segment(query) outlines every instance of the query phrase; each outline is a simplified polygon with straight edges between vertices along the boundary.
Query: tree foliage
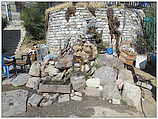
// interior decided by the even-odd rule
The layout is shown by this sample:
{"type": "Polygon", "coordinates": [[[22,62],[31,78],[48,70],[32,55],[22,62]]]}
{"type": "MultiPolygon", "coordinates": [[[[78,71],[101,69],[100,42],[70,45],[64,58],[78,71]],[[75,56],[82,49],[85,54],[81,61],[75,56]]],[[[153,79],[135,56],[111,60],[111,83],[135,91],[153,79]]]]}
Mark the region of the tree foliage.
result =
{"type": "Polygon", "coordinates": [[[7,18],[2,18],[2,29],[4,29],[8,24],[7,18]]]}
{"type": "Polygon", "coordinates": [[[147,51],[150,52],[155,52],[156,50],[156,2],[152,2],[154,3],[151,3],[151,7],[149,7],[146,9],[145,10],[145,14],[149,19],[150,17],[150,21],[148,23],[144,23],[144,29],[145,33],[144,35],[147,45],[147,51]]]}
{"type": "Polygon", "coordinates": [[[46,9],[48,8],[48,4],[43,2],[38,2],[40,3],[37,3],[33,5],[28,6],[23,9],[21,14],[21,18],[24,22],[24,27],[25,27],[28,34],[31,35],[33,40],[43,40],[45,37],[45,18],[44,20],[45,15],[45,13],[44,15],[46,9]]]}

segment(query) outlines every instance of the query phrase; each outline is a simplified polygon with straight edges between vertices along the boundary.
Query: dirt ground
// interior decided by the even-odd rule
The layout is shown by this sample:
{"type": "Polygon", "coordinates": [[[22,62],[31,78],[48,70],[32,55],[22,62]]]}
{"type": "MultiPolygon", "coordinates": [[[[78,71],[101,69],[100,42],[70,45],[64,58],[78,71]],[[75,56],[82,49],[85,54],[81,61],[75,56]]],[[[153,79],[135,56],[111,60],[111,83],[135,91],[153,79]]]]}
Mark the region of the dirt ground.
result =
{"type": "MultiPolygon", "coordinates": [[[[131,117],[144,117],[144,114],[141,112],[136,111],[136,109],[127,105],[122,103],[121,105],[115,105],[111,104],[106,101],[96,97],[91,97],[83,96],[83,100],[81,102],[77,101],[70,100],[69,102],[65,102],[59,103],[55,102],[55,103],[49,106],[43,107],[32,107],[28,106],[26,112],[18,115],[15,115],[15,117],[131,117]]],[[[156,103],[154,108],[153,106],[153,102],[149,101],[152,103],[146,102],[144,101],[146,110],[144,110],[146,118],[147,117],[156,117],[156,103]]],[[[7,91],[11,90],[20,89],[29,90],[25,87],[22,87],[16,88],[10,85],[5,85],[7,86],[2,86],[2,91],[7,91]]]]}

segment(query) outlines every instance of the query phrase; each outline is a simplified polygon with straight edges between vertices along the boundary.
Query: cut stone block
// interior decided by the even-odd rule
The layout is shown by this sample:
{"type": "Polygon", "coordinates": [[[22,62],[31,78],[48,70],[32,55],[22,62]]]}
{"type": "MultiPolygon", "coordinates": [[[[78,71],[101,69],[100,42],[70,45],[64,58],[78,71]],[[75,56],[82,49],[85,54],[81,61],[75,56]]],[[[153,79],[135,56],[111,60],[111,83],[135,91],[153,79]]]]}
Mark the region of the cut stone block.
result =
{"type": "Polygon", "coordinates": [[[85,76],[74,76],[70,78],[70,81],[74,90],[79,91],[84,89],[86,85],[85,76]]]}
{"type": "Polygon", "coordinates": [[[85,95],[95,97],[100,97],[101,95],[101,90],[100,92],[99,88],[86,87],[85,92],[84,90],[85,94],[85,95]]]}
{"type": "Polygon", "coordinates": [[[40,84],[39,86],[39,90],[37,91],[42,92],[46,92],[59,93],[70,93],[70,85],[52,85],[40,84]]]}
{"type": "Polygon", "coordinates": [[[141,91],[139,87],[134,85],[127,82],[126,83],[125,81],[123,90],[122,95],[122,99],[127,102],[128,105],[136,107],[137,110],[141,110],[140,106],[141,102],[140,104],[141,98],[141,91]]]}
{"type": "Polygon", "coordinates": [[[27,81],[26,87],[36,89],[38,89],[39,84],[41,79],[38,77],[31,77],[33,78],[29,78],[28,83],[27,81]]]}
{"type": "Polygon", "coordinates": [[[91,78],[86,81],[86,85],[89,87],[93,87],[96,88],[100,86],[100,79],[98,78],[91,78]]]}
{"type": "Polygon", "coordinates": [[[33,94],[28,100],[28,104],[30,104],[32,106],[37,107],[43,98],[43,96],[35,94],[33,94]]]}
{"type": "Polygon", "coordinates": [[[60,95],[58,99],[58,103],[70,101],[69,100],[70,97],[69,94],[63,94],[65,95],[60,95]]]}
{"type": "Polygon", "coordinates": [[[48,94],[48,93],[42,96],[44,96],[44,99],[41,101],[40,106],[48,106],[54,103],[57,99],[59,95],[59,93],[53,94],[48,94]]]}

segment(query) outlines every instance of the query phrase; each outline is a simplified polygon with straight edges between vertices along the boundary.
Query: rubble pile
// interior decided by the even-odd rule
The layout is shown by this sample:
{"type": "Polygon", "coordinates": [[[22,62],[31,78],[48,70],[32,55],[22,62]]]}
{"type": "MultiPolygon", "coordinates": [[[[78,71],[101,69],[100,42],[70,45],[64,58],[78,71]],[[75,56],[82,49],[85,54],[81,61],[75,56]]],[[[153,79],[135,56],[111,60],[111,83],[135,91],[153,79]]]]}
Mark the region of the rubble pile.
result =
{"type": "MultiPolygon", "coordinates": [[[[33,61],[28,73],[19,74],[15,79],[11,80],[7,83],[15,87],[25,87],[27,91],[26,93],[24,90],[7,91],[2,94],[3,99],[2,104],[4,107],[2,111],[5,116],[14,116],[19,110],[19,113],[27,111],[27,106],[40,107],[48,106],[54,103],[60,103],[72,101],[82,101],[85,96],[99,97],[102,101],[107,101],[112,104],[121,105],[124,101],[128,105],[133,106],[139,111],[141,111],[141,106],[142,96],[141,89],[142,85],[152,90],[152,86],[150,84],[146,85],[141,82],[144,79],[149,78],[153,79],[153,77],[147,76],[143,76],[137,71],[135,76],[134,75],[133,71],[128,69],[124,67],[124,64],[133,65],[136,55],[133,51],[133,49],[127,48],[123,45],[119,47],[120,30],[118,26],[122,26],[122,21],[115,17],[113,19],[113,12],[119,11],[118,14],[123,14],[118,10],[108,10],[109,17],[101,14],[106,14],[106,9],[102,8],[97,9],[90,7],[87,9],[79,7],[80,8],[69,7],[66,12],[59,11],[59,17],[53,17],[49,22],[48,43],[48,47],[44,47],[40,46],[36,49],[37,57],[37,61],[31,60],[33,61]],[[104,47],[103,42],[106,39],[111,42],[117,41],[113,48],[115,51],[113,53],[119,52],[120,54],[116,57],[107,53],[103,51],[107,47],[104,47]],[[70,39],[66,45],[65,43],[65,33],[71,35],[70,30],[73,34],[70,39]],[[78,17],[79,15],[75,17],[75,15],[80,13],[84,15],[86,19],[78,17]],[[81,41],[79,38],[80,34],[81,30],[84,37],[81,41]],[[135,84],[135,77],[138,77],[140,80],[135,84]],[[65,19],[61,22],[57,18],[65,19]],[[100,16],[100,19],[93,18],[97,16],[100,16]],[[111,34],[106,34],[108,29],[111,34]],[[109,35],[112,38],[104,38],[109,35]],[[90,15],[92,19],[87,19],[90,15]],[[105,20],[101,20],[102,17],[105,20]],[[108,20],[108,23],[104,22],[108,20]],[[81,26],[87,26],[86,28],[81,26]],[[128,52],[127,49],[131,49],[128,52]],[[75,18],[78,20],[77,22],[75,18]],[[50,31],[53,33],[49,33],[50,31]]],[[[48,17],[51,18],[57,12],[51,12],[48,17]]],[[[134,33],[129,35],[131,39],[134,33]]],[[[129,34],[123,32],[124,35],[129,34]]]]}
{"type": "MultiPolygon", "coordinates": [[[[28,74],[26,73],[19,74],[16,78],[12,80],[9,84],[11,84],[15,87],[22,86],[26,87],[32,92],[26,95],[27,99],[23,105],[24,106],[32,106],[36,107],[40,106],[40,107],[52,105],[54,103],[58,103],[67,102],[72,100],[77,101],[81,101],[86,96],[98,97],[103,100],[105,100],[113,104],[122,104],[122,102],[126,102],[128,105],[136,107],[136,109],[140,111],[141,101],[142,96],[140,87],[142,83],[139,82],[135,84],[133,75],[131,71],[124,68],[124,64],[116,57],[106,54],[99,54],[95,45],[87,41],[81,41],[80,43],[75,45],[71,47],[70,46],[68,51],[64,52],[59,56],[54,56],[51,54],[46,55],[43,59],[43,61],[34,61],[32,64],[28,74]]],[[[13,95],[8,97],[11,99],[2,103],[9,103],[9,107],[11,102],[11,101],[15,100],[13,95]]],[[[4,115],[9,117],[11,108],[4,115]]],[[[11,91],[7,91],[3,97],[3,98],[7,97],[7,93],[11,91]]],[[[148,84],[150,88],[151,91],[152,85],[148,84]]],[[[14,115],[17,113],[13,111],[14,115]]]]}

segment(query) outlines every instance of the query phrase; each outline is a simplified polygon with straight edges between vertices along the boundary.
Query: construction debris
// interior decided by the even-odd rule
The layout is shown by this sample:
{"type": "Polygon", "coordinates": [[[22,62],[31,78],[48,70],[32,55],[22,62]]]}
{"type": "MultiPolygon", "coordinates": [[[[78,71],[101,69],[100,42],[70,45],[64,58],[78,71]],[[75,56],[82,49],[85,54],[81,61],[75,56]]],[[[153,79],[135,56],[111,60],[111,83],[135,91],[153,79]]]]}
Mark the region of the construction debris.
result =
{"type": "Polygon", "coordinates": [[[11,81],[11,84],[14,86],[22,86],[26,84],[30,77],[31,79],[31,76],[30,75],[25,73],[20,73],[22,74],[19,74],[16,78],[11,81]]]}
{"type": "MultiPolygon", "coordinates": [[[[2,93],[2,114],[5,116],[12,116],[26,111],[26,104],[36,107],[40,106],[42,107],[51,105],[57,103],[67,102],[72,100],[81,102],[83,100],[84,96],[101,97],[100,99],[106,100],[111,103],[117,105],[121,104],[121,100],[127,103],[127,105],[134,106],[138,110],[140,110],[140,102],[142,97],[141,93],[141,88],[148,89],[151,97],[152,91],[156,85],[156,77],[151,76],[151,75],[140,70],[141,69],[134,68],[134,63],[136,59],[137,54],[133,48],[129,47],[121,46],[120,40],[120,35],[125,33],[120,34],[119,27],[123,25],[120,22],[118,16],[114,15],[115,10],[112,8],[108,8],[107,11],[108,28],[110,33],[108,38],[111,43],[104,47],[103,40],[106,36],[106,29],[98,29],[98,25],[101,19],[97,19],[99,12],[95,7],[89,6],[86,10],[92,18],[88,19],[84,22],[83,23],[86,27],[82,34],[78,34],[78,31],[73,30],[73,37],[70,36],[67,43],[60,41],[60,50],[56,53],[50,51],[54,48],[48,48],[47,45],[39,45],[35,52],[37,52],[37,61],[32,62],[32,64],[28,74],[23,73],[18,75],[14,80],[9,80],[8,84],[12,84],[14,86],[25,86],[31,93],[31,95],[33,90],[33,96],[28,96],[28,91],[20,90],[10,91],[2,93]],[[126,69],[124,64],[132,66],[133,70],[126,69]],[[110,53],[105,52],[108,48],[112,49],[110,53]],[[69,39],[74,39],[73,44],[69,39]],[[135,82],[135,78],[139,80],[135,82]]],[[[52,33],[53,38],[60,40],[53,35],[66,39],[65,36],[60,34],[64,30],[64,34],[68,34],[72,30],[69,26],[74,19],[75,15],[76,14],[83,9],[77,8],[74,3],[73,6],[69,6],[63,13],[67,22],[63,21],[64,25],[66,25],[64,29],[62,24],[58,23],[61,27],[61,30],[57,27],[52,30],[56,29],[60,32],[57,33],[52,33]],[[70,28],[68,32],[67,31],[66,27],[70,28]]],[[[75,24],[73,28],[79,27],[80,30],[81,24],[75,24]]],[[[52,45],[56,46],[53,39],[52,45]]],[[[60,18],[62,12],[58,14],[60,18]]],[[[50,22],[51,21],[55,22],[51,18],[50,22]]],[[[58,47],[53,49],[58,50],[58,47]]],[[[144,68],[146,67],[143,63],[144,68]]],[[[105,23],[102,27],[104,27],[105,23]]],[[[103,12],[104,10],[100,11],[103,12]]]]}
{"type": "Polygon", "coordinates": [[[36,94],[33,94],[28,100],[28,104],[35,107],[39,106],[40,103],[43,98],[44,97],[36,94]]]}
{"type": "Polygon", "coordinates": [[[72,86],[74,90],[79,91],[84,89],[86,85],[85,76],[83,75],[79,76],[72,76],[70,79],[72,86]]]}
{"type": "Polygon", "coordinates": [[[40,84],[39,87],[38,92],[46,92],[59,93],[70,93],[70,85],[52,85],[40,84]]]}

